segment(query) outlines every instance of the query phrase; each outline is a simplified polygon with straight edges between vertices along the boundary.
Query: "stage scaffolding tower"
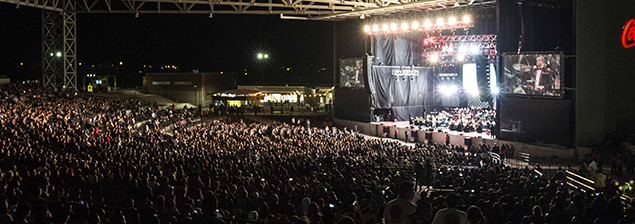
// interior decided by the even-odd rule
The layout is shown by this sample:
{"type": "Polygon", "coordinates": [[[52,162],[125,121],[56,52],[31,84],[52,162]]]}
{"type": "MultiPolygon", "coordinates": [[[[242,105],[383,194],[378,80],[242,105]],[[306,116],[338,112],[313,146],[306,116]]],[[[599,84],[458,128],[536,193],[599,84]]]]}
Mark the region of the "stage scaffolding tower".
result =
{"type": "Polygon", "coordinates": [[[68,0],[64,0],[58,2],[53,5],[53,10],[42,9],[42,59],[43,65],[42,82],[44,88],[68,90],[77,91],[77,75],[76,40],[76,1],[68,0]]]}

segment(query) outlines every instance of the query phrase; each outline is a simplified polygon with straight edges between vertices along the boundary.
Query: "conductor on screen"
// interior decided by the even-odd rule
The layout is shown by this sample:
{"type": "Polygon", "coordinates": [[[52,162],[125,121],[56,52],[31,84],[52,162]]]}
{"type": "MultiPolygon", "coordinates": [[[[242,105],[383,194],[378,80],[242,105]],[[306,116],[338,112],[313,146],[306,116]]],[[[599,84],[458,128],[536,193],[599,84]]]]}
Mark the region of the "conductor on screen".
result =
{"type": "Polygon", "coordinates": [[[362,72],[362,62],[361,60],[357,60],[356,62],[355,71],[355,76],[354,81],[357,86],[361,83],[360,79],[359,79],[362,72]]]}
{"type": "Polygon", "coordinates": [[[559,89],[559,74],[557,74],[557,68],[552,66],[557,66],[548,59],[552,57],[545,58],[547,57],[541,55],[541,56],[536,57],[536,64],[532,67],[532,71],[534,84],[534,90],[542,95],[553,95],[555,89],[559,89]]]}
{"type": "Polygon", "coordinates": [[[508,93],[524,95],[555,96],[559,96],[559,92],[561,84],[560,69],[560,55],[556,54],[528,54],[526,55],[517,55],[511,56],[507,59],[505,71],[506,87],[508,93]]]}
{"type": "Polygon", "coordinates": [[[341,72],[341,86],[345,87],[349,87],[355,88],[364,87],[363,80],[364,75],[363,68],[363,60],[344,60],[343,62],[345,63],[341,69],[340,74],[341,72]]]}

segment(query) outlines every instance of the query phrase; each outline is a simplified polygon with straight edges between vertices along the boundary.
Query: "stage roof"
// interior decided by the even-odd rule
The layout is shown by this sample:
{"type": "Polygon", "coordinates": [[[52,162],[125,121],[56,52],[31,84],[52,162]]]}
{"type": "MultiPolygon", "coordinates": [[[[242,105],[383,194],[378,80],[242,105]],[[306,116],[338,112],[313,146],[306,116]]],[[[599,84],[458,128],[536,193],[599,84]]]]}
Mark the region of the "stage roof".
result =
{"type": "Polygon", "coordinates": [[[495,0],[366,0],[242,0],[118,0],[0,0],[0,2],[56,11],[68,11],[80,13],[111,13],[156,14],[207,14],[212,18],[214,14],[269,14],[280,15],[281,19],[316,20],[336,21],[354,18],[367,17],[414,11],[420,11],[495,4],[495,0]]]}

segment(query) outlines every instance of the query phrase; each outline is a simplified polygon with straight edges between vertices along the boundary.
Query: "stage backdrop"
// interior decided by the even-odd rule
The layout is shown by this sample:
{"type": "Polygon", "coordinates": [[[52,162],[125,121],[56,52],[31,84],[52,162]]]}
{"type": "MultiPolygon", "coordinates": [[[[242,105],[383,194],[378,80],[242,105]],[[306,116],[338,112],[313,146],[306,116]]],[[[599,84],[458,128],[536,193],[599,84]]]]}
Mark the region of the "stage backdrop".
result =
{"type": "Polygon", "coordinates": [[[423,116],[425,102],[428,92],[428,77],[430,77],[432,70],[431,68],[413,68],[404,66],[403,68],[393,67],[373,66],[369,79],[369,84],[370,90],[373,95],[373,107],[379,109],[392,109],[395,119],[402,120],[408,120],[411,113],[416,116],[423,116]]]}
{"type": "Polygon", "coordinates": [[[406,35],[402,34],[390,35],[377,35],[374,42],[375,43],[374,62],[375,65],[411,65],[420,66],[422,53],[421,42],[423,39],[422,34],[418,32],[413,32],[406,35]]]}

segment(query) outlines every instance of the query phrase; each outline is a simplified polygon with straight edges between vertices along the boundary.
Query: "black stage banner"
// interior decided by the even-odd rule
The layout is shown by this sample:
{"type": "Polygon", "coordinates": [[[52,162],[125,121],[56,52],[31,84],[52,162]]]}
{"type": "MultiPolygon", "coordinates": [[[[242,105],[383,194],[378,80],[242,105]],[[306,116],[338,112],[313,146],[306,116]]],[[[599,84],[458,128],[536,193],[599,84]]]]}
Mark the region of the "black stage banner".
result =
{"type": "Polygon", "coordinates": [[[406,35],[402,34],[388,35],[378,35],[375,39],[375,58],[374,65],[399,65],[397,66],[406,65],[419,65],[421,62],[421,55],[422,49],[420,41],[423,39],[421,34],[414,32],[406,35]]]}
{"type": "Polygon", "coordinates": [[[411,113],[416,116],[422,116],[424,111],[425,100],[428,93],[428,78],[431,74],[432,68],[415,68],[403,66],[403,68],[396,66],[389,67],[377,66],[373,66],[369,80],[370,90],[373,95],[373,107],[377,109],[391,109],[396,120],[408,120],[411,113]]]}

